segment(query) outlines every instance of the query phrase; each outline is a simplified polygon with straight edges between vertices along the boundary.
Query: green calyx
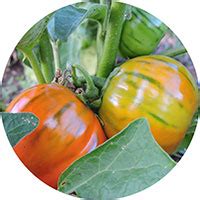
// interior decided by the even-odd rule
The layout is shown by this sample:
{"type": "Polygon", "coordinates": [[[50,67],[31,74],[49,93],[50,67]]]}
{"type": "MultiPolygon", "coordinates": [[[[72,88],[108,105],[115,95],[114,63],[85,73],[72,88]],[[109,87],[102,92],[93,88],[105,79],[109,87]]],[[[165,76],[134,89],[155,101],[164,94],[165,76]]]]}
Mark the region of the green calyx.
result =
{"type": "Polygon", "coordinates": [[[132,58],[137,56],[150,54],[154,51],[166,32],[167,28],[162,22],[153,16],[142,10],[138,8],[133,8],[129,10],[129,11],[127,19],[124,24],[120,43],[120,51],[123,57],[127,57],[132,58]]]}
{"type": "Polygon", "coordinates": [[[89,75],[89,74],[84,68],[79,65],[72,65],[71,67],[72,73],[71,71],[73,83],[74,84],[76,88],[75,93],[77,97],[95,112],[98,110],[101,104],[101,100],[100,96],[101,94],[100,92],[103,87],[105,83],[105,79],[103,78],[98,77],[89,75]]]}
{"type": "Polygon", "coordinates": [[[72,74],[73,72],[72,76],[75,83],[75,85],[78,84],[77,86],[80,86],[80,82],[77,75],[76,70],[78,70],[82,75],[85,80],[86,84],[85,83],[85,88],[83,88],[84,91],[83,96],[88,99],[92,100],[98,98],[99,94],[99,90],[98,89],[95,85],[91,77],[87,71],[79,65],[74,65],[70,66],[72,67],[72,74]]]}
{"type": "Polygon", "coordinates": [[[64,71],[60,70],[62,69],[57,69],[53,80],[51,83],[62,85],[71,90],[80,100],[94,111],[97,111],[101,104],[101,99],[100,97],[102,88],[104,87],[106,80],[107,79],[97,77],[95,76],[91,76],[84,68],[79,65],[69,65],[69,63],[64,71]]]}

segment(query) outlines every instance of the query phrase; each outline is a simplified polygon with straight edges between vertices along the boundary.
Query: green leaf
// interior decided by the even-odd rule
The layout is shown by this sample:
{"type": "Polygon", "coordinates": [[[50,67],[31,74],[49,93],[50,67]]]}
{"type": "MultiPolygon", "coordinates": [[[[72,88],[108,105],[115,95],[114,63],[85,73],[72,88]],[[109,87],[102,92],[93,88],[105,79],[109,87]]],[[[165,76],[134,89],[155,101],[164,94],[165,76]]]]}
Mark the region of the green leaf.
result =
{"type": "Polygon", "coordinates": [[[188,130],[187,131],[186,135],[187,133],[187,135],[192,134],[194,133],[198,122],[198,118],[200,115],[200,108],[199,106],[196,112],[193,117],[191,124],[188,130]]]}
{"type": "Polygon", "coordinates": [[[82,21],[84,18],[86,12],[88,12],[84,9],[80,9],[73,6],[68,6],[63,8],[62,8],[55,12],[55,13],[52,18],[49,22],[47,27],[48,29],[48,31],[52,40],[55,41],[59,39],[63,41],[66,41],[68,37],[77,27],[82,21]]]}
{"type": "Polygon", "coordinates": [[[82,66],[88,70],[90,73],[90,71],[94,72],[96,68],[96,47],[93,36],[91,36],[91,32],[94,32],[94,30],[90,30],[94,27],[88,26],[88,21],[82,23],[69,37],[67,41],[68,42],[60,42],[59,47],[60,59],[61,65],[61,69],[65,69],[67,64],[78,64],[82,66]],[[88,52],[89,49],[92,49],[92,51],[88,52]],[[90,60],[87,58],[90,57],[90,60]],[[87,43],[87,47],[85,43],[87,43]]]}
{"type": "Polygon", "coordinates": [[[24,65],[27,67],[32,68],[30,63],[26,57],[23,53],[23,52],[18,49],[17,50],[17,54],[18,58],[23,64],[24,65]]]}
{"type": "Polygon", "coordinates": [[[39,41],[42,35],[46,28],[51,16],[51,14],[47,16],[34,25],[22,38],[18,44],[17,47],[19,49],[23,52],[24,52],[28,49],[29,50],[33,48],[39,41]]]}
{"type": "Polygon", "coordinates": [[[178,152],[185,152],[190,144],[191,141],[193,137],[198,121],[198,117],[200,114],[200,106],[194,115],[190,126],[191,127],[189,127],[183,140],[179,146],[178,147],[175,153],[176,154],[178,152]]]}
{"type": "Polygon", "coordinates": [[[24,137],[28,134],[32,132],[38,125],[39,121],[37,117],[31,113],[11,113],[1,112],[0,114],[2,117],[4,127],[8,138],[12,146],[14,146],[24,137]]]}
{"type": "Polygon", "coordinates": [[[81,40],[79,36],[78,38],[79,29],[77,29],[74,33],[69,36],[69,40],[66,42],[61,42],[61,44],[59,46],[60,57],[61,63],[61,68],[64,69],[65,69],[67,64],[71,63],[76,64],[80,64],[80,58],[81,44],[81,40]]]}
{"type": "Polygon", "coordinates": [[[168,173],[175,165],[175,163],[160,147],[155,141],[151,133],[146,119],[141,118],[129,124],[129,126],[103,144],[92,152],[83,157],[72,164],[60,177],[58,185],[59,185],[58,189],[65,193],[70,193],[75,192],[79,197],[97,199],[107,199],[123,197],[140,191],[150,186],[155,183],[168,173]]]}
{"type": "Polygon", "coordinates": [[[72,5],[62,8],[55,12],[51,20],[49,21],[48,26],[48,31],[52,40],[55,41],[59,40],[63,41],[67,41],[67,40],[69,36],[83,21],[83,20],[87,18],[100,21],[103,19],[106,13],[106,6],[97,4],[92,4],[88,9],[88,10],[76,7],[72,5]]]}
{"type": "MultiPolygon", "coordinates": [[[[19,49],[17,49],[17,54],[18,58],[23,64],[23,65],[32,69],[32,67],[28,59],[24,53],[19,49]]],[[[33,49],[32,47],[32,51],[36,54],[36,56],[38,59],[39,62],[40,54],[40,50],[39,45],[36,45],[33,49]]]]}

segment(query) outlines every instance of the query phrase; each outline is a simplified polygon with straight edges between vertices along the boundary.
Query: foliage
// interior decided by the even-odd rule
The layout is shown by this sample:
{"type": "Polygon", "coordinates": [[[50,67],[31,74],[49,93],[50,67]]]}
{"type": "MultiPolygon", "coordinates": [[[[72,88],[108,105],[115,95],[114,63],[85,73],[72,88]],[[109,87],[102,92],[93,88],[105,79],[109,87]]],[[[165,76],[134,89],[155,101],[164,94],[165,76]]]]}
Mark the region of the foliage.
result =
{"type": "Polygon", "coordinates": [[[35,129],[38,125],[39,120],[38,119],[36,116],[31,113],[0,113],[0,114],[2,117],[3,122],[6,133],[9,140],[12,146],[13,146],[17,143],[24,137],[35,129]]]}
{"type": "Polygon", "coordinates": [[[17,47],[23,51],[27,49],[33,48],[38,42],[42,35],[45,30],[48,23],[51,15],[48,15],[48,16],[44,18],[34,25],[22,38],[18,44],[17,47]]]}
{"type": "Polygon", "coordinates": [[[175,165],[174,161],[164,152],[154,140],[150,131],[148,123],[145,119],[139,119],[129,124],[129,126],[117,135],[106,142],[91,153],[83,157],[70,166],[60,177],[59,186],[59,190],[66,193],[70,193],[75,192],[80,197],[84,198],[107,199],[117,198],[132,194],[144,189],[155,183],[168,173],[175,165]]]}
{"type": "Polygon", "coordinates": [[[183,140],[177,149],[175,153],[180,152],[184,153],[187,149],[189,146],[194,134],[198,121],[198,119],[200,115],[200,107],[199,107],[194,115],[194,116],[191,123],[190,127],[189,127],[185,136],[183,140]]]}

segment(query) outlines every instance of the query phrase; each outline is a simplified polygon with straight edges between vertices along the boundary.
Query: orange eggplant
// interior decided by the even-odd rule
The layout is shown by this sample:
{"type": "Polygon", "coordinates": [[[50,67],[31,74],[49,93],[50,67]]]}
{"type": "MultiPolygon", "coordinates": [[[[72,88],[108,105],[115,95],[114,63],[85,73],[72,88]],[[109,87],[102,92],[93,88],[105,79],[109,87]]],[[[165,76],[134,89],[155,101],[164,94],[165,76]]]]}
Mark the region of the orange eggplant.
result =
{"type": "Polygon", "coordinates": [[[104,142],[106,138],[99,122],[94,113],[87,107],[68,89],[57,84],[43,84],[32,87],[23,92],[13,100],[7,108],[7,112],[17,113],[18,112],[31,112],[39,118],[39,126],[34,131],[23,138],[14,146],[14,150],[26,167],[36,176],[41,180],[53,188],[57,188],[57,181],[60,174],[71,164],[79,158],[95,149],[98,145],[104,142]]]}

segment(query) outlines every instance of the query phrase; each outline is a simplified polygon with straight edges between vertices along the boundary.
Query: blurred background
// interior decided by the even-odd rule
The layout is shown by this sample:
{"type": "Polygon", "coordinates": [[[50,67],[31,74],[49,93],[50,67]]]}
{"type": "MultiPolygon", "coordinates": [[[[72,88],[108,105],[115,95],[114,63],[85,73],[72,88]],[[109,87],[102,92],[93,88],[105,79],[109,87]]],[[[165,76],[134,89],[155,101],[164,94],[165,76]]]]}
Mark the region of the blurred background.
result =
{"type": "MultiPolygon", "coordinates": [[[[4,111],[6,107],[13,98],[23,90],[32,86],[36,84],[37,81],[33,73],[31,68],[26,66],[21,60],[19,55],[16,50],[14,50],[8,61],[4,74],[2,82],[2,92],[0,95],[0,106],[1,111],[4,111]]],[[[95,72],[96,58],[95,42],[87,41],[87,37],[84,42],[84,48],[82,48],[80,58],[81,56],[81,63],[92,75],[95,72]]],[[[161,41],[156,50],[155,53],[158,54],[164,51],[177,48],[183,45],[173,32],[168,31],[161,41]]],[[[189,70],[197,82],[197,76],[191,59],[188,53],[175,57],[178,60],[189,70]]],[[[121,60],[120,56],[117,60],[121,60]]],[[[81,36],[76,36],[79,37],[81,36]]]]}

